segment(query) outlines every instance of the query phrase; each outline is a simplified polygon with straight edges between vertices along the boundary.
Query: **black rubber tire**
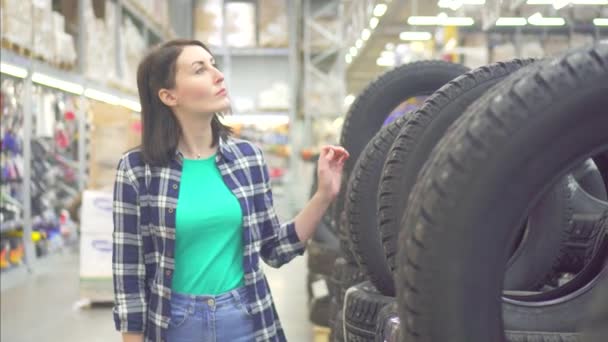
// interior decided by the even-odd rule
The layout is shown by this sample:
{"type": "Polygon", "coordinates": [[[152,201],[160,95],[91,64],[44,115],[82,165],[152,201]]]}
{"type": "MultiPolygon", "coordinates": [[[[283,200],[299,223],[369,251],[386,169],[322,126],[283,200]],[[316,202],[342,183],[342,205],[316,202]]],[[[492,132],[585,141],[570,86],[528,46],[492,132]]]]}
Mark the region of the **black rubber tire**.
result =
{"type": "Polygon", "coordinates": [[[344,320],[346,340],[354,342],[366,342],[375,340],[376,330],[376,326],[378,322],[378,313],[386,306],[393,302],[396,298],[385,296],[378,292],[371,282],[367,281],[351,287],[347,290],[344,307],[344,320]]]}
{"type": "Polygon", "coordinates": [[[408,119],[409,115],[404,115],[381,129],[367,145],[354,167],[348,186],[345,208],[346,216],[346,231],[350,239],[350,247],[356,261],[380,292],[394,295],[394,280],[386,259],[381,238],[377,225],[377,194],[384,161],[395,137],[408,119]]]}
{"type": "Polygon", "coordinates": [[[389,304],[382,308],[378,314],[375,336],[375,342],[398,341],[400,340],[400,324],[398,314],[398,306],[395,298],[393,298],[393,301],[389,304]]]}
{"type": "Polygon", "coordinates": [[[308,268],[309,272],[310,272],[327,276],[331,276],[334,270],[334,265],[335,261],[339,255],[339,249],[332,248],[323,243],[317,241],[313,239],[309,243],[307,247],[308,259],[308,268]]]}
{"type": "MultiPolygon", "coordinates": [[[[378,211],[378,224],[384,245],[385,257],[388,261],[390,270],[394,270],[397,245],[397,236],[403,214],[408,202],[408,198],[422,168],[432,150],[451,125],[460,117],[467,107],[489,89],[514,72],[527,73],[530,69],[523,67],[538,68],[532,59],[521,60],[516,59],[482,67],[462,75],[451,81],[426,100],[424,105],[411,116],[397,136],[386,160],[380,185],[378,211]]],[[[565,180],[539,204],[538,208],[530,218],[527,231],[519,247],[510,261],[505,285],[510,289],[534,289],[542,285],[555,267],[560,251],[560,246],[569,227],[569,218],[567,210],[569,205],[567,185],[565,180]]],[[[385,281],[386,286],[378,286],[385,295],[395,295],[393,283],[385,281]]]]}
{"type": "MultiPolygon", "coordinates": [[[[599,44],[594,47],[574,51],[519,78],[505,81],[470,107],[441,141],[422,171],[404,216],[404,223],[399,237],[398,298],[404,338],[410,341],[497,342],[505,340],[501,296],[509,248],[516,236],[516,227],[522,222],[530,204],[573,168],[599,152],[608,150],[608,116],[604,113],[608,105],[608,44],[599,44]]],[[[535,314],[539,308],[519,307],[530,315],[527,324],[535,326],[535,331],[546,331],[538,324],[541,319],[562,327],[558,332],[569,333],[569,327],[556,314],[535,314]]],[[[574,320],[585,319],[571,302],[581,299],[582,295],[563,299],[564,316],[574,320]]],[[[605,279],[606,269],[596,279],[605,279]]],[[[546,310],[556,310],[554,304],[546,310]]]]}
{"type": "MultiPolygon", "coordinates": [[[[355,100],[346,115],[341,133],[340,144],[349,152],[350,158],[345,162],[343,181],[346,183],[355,164],[365,146],[380,129],[384,121],[397,106],[411,97],[429,95],[451,80],[467,71],[466,66],[440,61],[422,61],[399,66],[381,75],[367,86],[355,100]]],[[[346,185],[344,185],[334,204],[333,213],[335,222],[339,222],[344,206],[346,185]]]]}
{"type": "Polygon", "coordinates": [[[313,299],[311,305],[309,318],[312,323],[319,326],[329,327],[330,315],[330,307],[331,299],[329,295],[322,297],[313,299]]]}
{"type": "Polygon", "coordinates": [[[599,221],[603,212],[608,209],[608,201],[603,201],[589,194],[582,186],[579,182],[572,177],[568,177],[571,194],[571,200],[574,211],[571,228],[567,235],[567,239],[564,243],[558,265],[557,272],[579,273],[589,261],[593,254],[593,246],[597,243],[597,239],[600,238],[596,222],[599,221]]]}
{"type": "Polygon", "coordinates": [[[335,298],[339,306],[342,307],[344,303],[344,297],[347,289],[354,285],[366,280],[366,275],[362,272],[358,266],[348,262],[343,258],[338,258],[335,263],[334,270],[335,279],[334,281],[337,286],[335,290],[336,294],[335,298]]]}
{"type": "Polygon", "coordinates": [[[600,200],[607,201],[608,199],[607,188],[607,184],[605,184],[601,173],[593,159],[588,159],[581,165],[572,172],[574,179],[580,184],[581,188],[587,192],[590,195],[600,200]]]}

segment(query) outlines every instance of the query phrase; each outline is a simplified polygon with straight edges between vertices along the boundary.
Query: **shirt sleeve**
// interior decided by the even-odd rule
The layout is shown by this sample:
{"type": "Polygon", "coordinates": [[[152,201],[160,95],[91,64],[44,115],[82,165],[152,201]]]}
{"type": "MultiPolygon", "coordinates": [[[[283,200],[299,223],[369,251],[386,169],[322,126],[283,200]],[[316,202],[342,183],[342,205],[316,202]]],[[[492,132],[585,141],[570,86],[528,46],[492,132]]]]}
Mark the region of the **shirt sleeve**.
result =
{"type": "Polygon", "coordinates": [[[300,240],[296,232],[294,219],[283,223],[280,222],[275,212],[268,168],[264,160],[262,152],[258,149],[263,185],[263,208],[259,208],[259,217],[258,221],[262,226],[261,231],[271,231],[273,235],[269,238],[264,238],[261,246],[260,255],[267,265],[277,268],[290,261],[295,257],[304,253],[306,244],[300,240]]]}
{"type": "Polygon", "coordinates": [[[113,279],[115,302],[113,313],[116,329],[121,332],[143,332],[145,327],[145,317],[147,308],[145,284],[145,267],[143,253],[143,242],[140,224],[140,212],[138,188],[132,171],[128,166],[128,159],[124,156],[118,166],[114,188],[113,213],[114,230],[113,235],[113,279]]]}

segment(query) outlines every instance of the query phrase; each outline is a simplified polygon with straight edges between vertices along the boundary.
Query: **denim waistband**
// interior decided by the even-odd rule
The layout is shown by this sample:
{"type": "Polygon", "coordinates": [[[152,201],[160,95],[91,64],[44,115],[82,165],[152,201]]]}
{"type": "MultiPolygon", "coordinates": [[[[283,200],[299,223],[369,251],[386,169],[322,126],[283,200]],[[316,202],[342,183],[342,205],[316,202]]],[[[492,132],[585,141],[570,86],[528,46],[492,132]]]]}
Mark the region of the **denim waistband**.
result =
{"type": "Polygon", "coordinates": [[[241,297],[247,298],[247,290],[245,285],[240,287],[232,290],[221,294],[215,295],[196,295],[173,292],[171,293],[172,301],[180,302],[201,303],[207,303],[211,299],[217,304],[221,304],[229,301],[233,298],[240,300],[241,297]]]}

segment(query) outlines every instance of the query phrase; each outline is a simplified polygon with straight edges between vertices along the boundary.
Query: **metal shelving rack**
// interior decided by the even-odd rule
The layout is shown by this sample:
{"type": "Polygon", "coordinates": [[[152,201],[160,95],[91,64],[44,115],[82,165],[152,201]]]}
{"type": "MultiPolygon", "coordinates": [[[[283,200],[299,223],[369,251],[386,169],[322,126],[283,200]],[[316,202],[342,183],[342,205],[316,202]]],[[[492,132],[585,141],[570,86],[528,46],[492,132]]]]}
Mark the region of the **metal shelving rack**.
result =
{"type": "MultiPolygon", "coordinates": [[[[85,89],[90,87],[108,94],[133,101],[137,100],[133,93],[127,93],[103,83],[88,79],[83,74],[86,63],[84,26],[84,8],[85,0],[79,0],[78,7],[78,25],[80,33],[76,40],[76,49],[78,53],[78,62],[77,71],[67,71],[56,68],[46,63],[27,57],[21,56],[11,51],[3,50],[0,56],[0,61],[27,70],[27,76],[23,79],[24,85],[25,99],[32,99],[23,103],[24,118],[23,129],[23,157],[25,161],[31,161],[32,156],[31,145],[33,119],[32,106],[33,97],[32,92],[32,74],[41,73],[60,80],[80,85],[85,89]]],[[[17,228],[20,223],[23,229],[25,256],[24,260],[26,268],[30,272],[34,271],[36,262],[35,247],[32,241],[32,224],[31,197],[30,189],[31,185],[31,163],[25,162],[23,172],[23,222],[10,222],[2,223],[2,231],[17,228]]],[[[170,29],[162,27],[156,23],[147,15],[140,12],[132,0],[115,0],[117,15],[117,23],[122,23],[122,16],[126,13],[137,20],[142,28],[148,44],[171,38],[175,36],[170,29]]],[[[85,139],[80,138],[79,143],[78,169],[79,191],[84,190],[86,183],[86,153],[85,139]]],[[[79,138],[86,136],[85,111],[79,111],[77,114],[79,138]]],[[[120,24],[114,28],[114,36],[117,42],[117,46],[115,58],[118,62],[122,47],[120,31],[120,24]]],[[[120,69],[120,63],[115,63],[119,77],[125,72],[120,69]]],[[[85,100],[85,96],[81,94],[81,105],[85,100]]]]}

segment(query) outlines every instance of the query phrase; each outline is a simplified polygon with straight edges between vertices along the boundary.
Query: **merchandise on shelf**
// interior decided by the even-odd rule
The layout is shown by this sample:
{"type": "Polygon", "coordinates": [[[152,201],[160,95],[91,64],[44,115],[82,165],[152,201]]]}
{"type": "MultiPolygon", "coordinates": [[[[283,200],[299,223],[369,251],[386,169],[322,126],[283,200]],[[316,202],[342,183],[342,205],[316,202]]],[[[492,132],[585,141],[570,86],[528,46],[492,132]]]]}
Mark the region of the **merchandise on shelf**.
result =
{"type": "Polygon", "coordinates": [[[95,80],[102,82],[116,79],[115,52],[115,39],[114,30],[115,24],[114,6],[111,2],[105,1],[105,18],[99,18],[95,15],[92,0],[88,0],[84,2],[84,8],[86,47],[85,45],[86,57],[86,62],[85,75],[95,80]]]}
{"type": "Polygon", "coordinates": [[[289,108],[289,86],[284,82],[274,82],[270,88],[261,91],[258,95],[258,109],[261,110],[277,111],[286,110],[289,108]]]}
{"type": "Polygon", "coordinates": [[[22,48],[31,49],[32,47],[32,34],[33,26],[29,16],[24,16],[23,13],[32,13],[32,1],[16,0],[4,0],[0,3],[2,4],[2,20],[0,24],[2,29],[2,38],[22,48]]]}
{"type": "Polygon", "coordinates": [[[15,80],[10,78],[2,79],[0,98],[0,123],[0,217],[0,231],[4,231],[12,229],[19,228],[22,220],[23,192],[23,138],[23,121],[22,92],[23,82],[20,80],[15,80]]]}
{"type": "Polygon", "coordinates": [[[164,28],[169,26],[169,0],[129,0],[134,3],[139,10],[146,16],[150,18],[154,22],[164,28]]]}
{"type": "Polygon", "coordinates": [[[125,17],[121,27],[122,46],[120,60],[122,72],[122,82],[128,89],[137,89],[136,72],[139,63],[143,57],[146,49],[146,43],[143,34],[135,25],[129,17],[125,17]]]}
{"type": "Polygon", "coordinates": [[[204,42],[212,46],[221,46],[222,44],[221,28],[223,24],[222,9],[223,0],[199,0],[195,12],[195,18],[194,16],[195,24],[195,38],[204,42]]]}
{"type": "Polygon", "coordinates": [[[288,43],[288,32],[286,2],[283,0],[259,0],[259,32],[260,46],[264,47],[277,48],[287,47],[288,43]]]}
{"type": "Polygon", "coordinates": [[[225,2],[226,19],[225,26],[227,44],[232,47],[252,47],[256,45],[255,7],[253,3],[241,2],[225,2]]]}

